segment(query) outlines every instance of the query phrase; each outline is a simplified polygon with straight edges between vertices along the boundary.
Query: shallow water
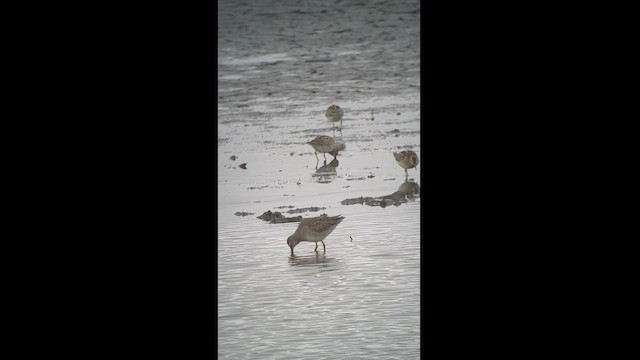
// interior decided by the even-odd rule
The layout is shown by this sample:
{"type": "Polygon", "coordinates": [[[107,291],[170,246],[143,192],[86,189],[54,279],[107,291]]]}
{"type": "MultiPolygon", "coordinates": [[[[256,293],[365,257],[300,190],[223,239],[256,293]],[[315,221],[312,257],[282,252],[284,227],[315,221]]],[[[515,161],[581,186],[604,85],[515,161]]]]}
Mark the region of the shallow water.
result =
{"type": "MultiPolygon", "coordinates": [[[[420,168],[426,165],[420,150],[419,1],[377,2],[337,1],[331,6],[314,1],[246,2],[230,0],[219,2],[218,135],[218,355],[222,359],[418,359],[420,351],[420,197],[398,206],[341,205],[342,199],[393,194],[406,181],[404,170],[395,163],[392,152],[412,148],[420,157],[418,168],[409,170],[409,181],[420,184],[420,168]],[[292,257],[285,239],[296,230],[298,223],[271,224],[256,218],[268,210],[281,212],[287,216],[343,215],[346,219],[325,239],[326,251],[315,252],[313,243],[301,242],[292,257]],[[317,135],[334,135],[332,124],[325,119],[324,110],[333,103],[344,108],[343,129],[334,133],[348,148],[337,156],[338,164],[328,172],[315,173],[325,164],[321,153],[318,162],[311,147],[305,143],[317,135]],[[286,210],[312,207],[326,208],[313,212],[287,215],[286,210]],[[235,212],[248,212],[254,215],[236,216],[235,212]]],[[[326,165],[334,158],[328,154],[326,165]]]]}

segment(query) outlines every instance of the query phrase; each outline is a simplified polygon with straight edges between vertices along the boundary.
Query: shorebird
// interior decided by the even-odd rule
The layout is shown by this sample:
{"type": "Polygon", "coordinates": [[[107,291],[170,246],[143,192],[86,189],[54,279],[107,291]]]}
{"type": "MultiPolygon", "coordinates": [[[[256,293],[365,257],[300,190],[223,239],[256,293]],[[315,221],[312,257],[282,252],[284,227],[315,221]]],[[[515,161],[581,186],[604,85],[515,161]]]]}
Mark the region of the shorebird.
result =
{"type": "Polygon", "coordinates": [[[291,255],[294,255],[293,249],[299,243],[303,241],[314,242],[316,243],[315,251],[317,251],[318,246],[317,242],[322,242],[325,253],[326,251],[326,247],[323,240],[331,233],[344,218],[340,215],[331,217],[324,215],[321,216],[303,219],[300,223],[294,234],[288,237],[287,243],[291,249],[291,255]]]}
{"type": "Polygon", "coordinates": [[[344,143],[337,143],[332,137],[325,135],[321,135],[306,143],[314,147],[316,157],[319,161],[317,154],[318,152],[323,153],[324,158],[326,161],[326,153],[332,154],[336,158],[338,151],[343,150],[347,147],[344,143]]]}
{"type": "Polygon", "coordinates": [[[334,129],[335,131],[335,122],[340,121],[340,126],[339,130],[341,131],[342,125],[342,119],[344,112],[342,108],[341,108],[337,105],[330,105],[325,112],[325,115],[329,121],[333,123],[334,129]]]}
{"type": "Polygon", "coordinates": [[[407,169],[415,168],[419,162],[418,155],[414,152],[409,150],[405,150],[398,153],[393,153],[396,161],[401,167],[405,169],[405,173],[408,178],[408,173],[407,169]]]}

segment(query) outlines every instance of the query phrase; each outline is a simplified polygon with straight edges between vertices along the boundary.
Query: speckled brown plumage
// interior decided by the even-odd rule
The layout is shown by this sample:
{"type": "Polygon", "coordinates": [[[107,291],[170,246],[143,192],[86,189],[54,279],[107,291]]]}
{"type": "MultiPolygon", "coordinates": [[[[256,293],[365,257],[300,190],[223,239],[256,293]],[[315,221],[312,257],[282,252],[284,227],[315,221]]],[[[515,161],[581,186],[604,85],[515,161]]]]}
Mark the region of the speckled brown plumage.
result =
{"type": "MultiPolygon", "coordinates": [[[[337,105],[330,105],[325,112],[325,115],[330,122],[334,123],[338,121],[340,121],[340,129],[339,127],[340,131],[342,127],[342,119],[344,112],[344,110],[337,105]]],[[[335,128],[335,123],[334,125],[334,130],[335,128]]]]}
{"type": "Polygon", "coordinates": [[[287,243],[290,247],[292,256],[294,247],[299,243],[303,241],[315,242],[316,246],[315,250],[317,251],[317,242],[322,242],[326,252],[326,247],[323,240],[341,223],[344,218],[340,215],[336,216],[321,216],[303,219],[294,233],[287,239],[287,243]]]}
{"type": "Polygon", "coordinates": [[[333,137],[325,135],[321,135],[306,143],[314,147],[316,158],[318,152],[322,153],[326,160],[326,155],[323,154],[329,153],[336,157],[338,152],[346,148],[345,144],[336,142],[333,137]]]}
{"type": "Polygon", "coordinates": [[[401,167],[405,169],[406,176],[408,176],[407,169],[414,168],[418,165],[419,161],[418,157],[416,153],[410,150],[405,150],[398,153],[393,153],[394,157],[396,161],[401,167]]]}

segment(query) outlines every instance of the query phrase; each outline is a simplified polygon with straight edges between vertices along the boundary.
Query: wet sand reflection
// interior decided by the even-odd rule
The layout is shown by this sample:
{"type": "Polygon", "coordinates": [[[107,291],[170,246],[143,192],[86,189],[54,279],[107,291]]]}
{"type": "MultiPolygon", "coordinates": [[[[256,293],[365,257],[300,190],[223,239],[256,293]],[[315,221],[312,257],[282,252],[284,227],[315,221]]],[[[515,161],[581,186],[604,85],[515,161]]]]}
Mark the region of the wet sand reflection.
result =
{"type": "Polygon", "coordinates": [[[313,176],[316,182],[321,183],[328,183],[335,179],[337,175],[337,168],[339,165],[339,161],[335,157],[328,165],[325,161],[323,166],[317,169],[313,176]]]}
{"type": "Polygon", "coordinates": [[[325,253],[318,252],[312,255],[293,255],[289,257],[289,264],[292,266],[311,266],[315,265],[328,266],[335,261],[335,258],[327,257],[325,253]]]}

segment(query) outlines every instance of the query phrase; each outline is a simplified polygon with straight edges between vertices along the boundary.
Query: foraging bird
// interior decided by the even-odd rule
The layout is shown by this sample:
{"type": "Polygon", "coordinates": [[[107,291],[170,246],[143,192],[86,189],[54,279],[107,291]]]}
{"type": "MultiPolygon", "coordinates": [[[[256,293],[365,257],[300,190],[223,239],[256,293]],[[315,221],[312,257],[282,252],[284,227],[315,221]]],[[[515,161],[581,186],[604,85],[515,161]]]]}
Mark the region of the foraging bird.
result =
{"type": "Polygon", "coordinates": [[[342,108],[341,108],[337,105],[330,105],[325,112],[325,115],[330,122],[334,123],[334,131],[335,129],[335,122],[340,121],[340,126],[339,130],[341,131],[342,125],[342,119],[344,112],[342,108]]]}
{"type": "Polygon", "coordinates": [[[415,168],[419,162],[418,155],[414,152],[409,150],[405,150],[398,153],[393,153],[396,161],[399,165],[405,169],[406,176],[408,176],[408,171],[406,169],[415,168]]]}
{"type": "Polygon", "coordinates": [[[303,219],[300,223],[294,234],[288,237],[287,243],[291,249],[291,255],[294,255],[293,249],[299,243],[303,241],[314,242],[316,243],[315,251],[317,251],[318,246],[317,242],[322,242],[325,253],[326,251],[326,247],[323,240],[331,233],[344,218],[340,215],[331,217],[325,215],[323,216],[315,217],[303,219]]]}
{"type": "Polygon", "coordinates": [[[321,135],[306,143],[313,147],[315,151],[316,158],[318,159],[317,152],[323,153],[324,158],[326,161],[326,153],[329,153],[336,157],[339,150],[340,151],[346,149],[346,145],[343,143],[337,143],[331,136],[321,135]]]}

